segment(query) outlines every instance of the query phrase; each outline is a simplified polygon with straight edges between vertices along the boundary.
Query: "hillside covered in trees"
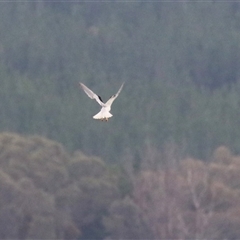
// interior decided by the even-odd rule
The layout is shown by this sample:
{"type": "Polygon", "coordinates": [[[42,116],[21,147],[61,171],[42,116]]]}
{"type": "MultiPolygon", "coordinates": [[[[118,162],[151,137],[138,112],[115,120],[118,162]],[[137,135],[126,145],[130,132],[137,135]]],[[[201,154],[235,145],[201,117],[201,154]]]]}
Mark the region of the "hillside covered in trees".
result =
{"type": "Polygon", "coordinates": [[[0,239],[7,239],[239,239],[240,209],[240,156],[235,156],[224,146],[217,148],[211,156],[211,164],[191,158],[182,159],[179,163],[173,154],[156,158],[154,162],[149,163],[147,156],[144,160],[145,164],[136,173],[129,163],[123,168],[106,164],[99,158],[87,156],[78,150],[70,154],[61,144],[42,137],[34,136],[22,136],[11,133],[1,133],[0,139],[0,239]],[[159,166],[159,161],[166,162],[159,166]]]}
{"type": "Polygon", "coordinates": [[[240,3],[212,1],[202,2],[193,1],[157,2],[123,2],[113,1],[78,2],[30,1],[0,3],[0,203],[0,239],[216,239],[240,239],[240,210],[240,24],[240,3]],[[92,116],[100,110],[96,101],[91,101],[79,87],[77,82],[82,82],[106,100],[119,89],[120,85],[125,82],[124,88],[112,107],[113,118],[107,123],[93,120],[92,116]]]}
{"type": "Polygon", "coordinates": [[[240,5],[236,2],[168,2],[137,2],[133,3],[109,2],[78,3],[37,1],[38,2],[2,2],[0,10],[0,110],[1,114],[0,130],[41,135],[60,142],[70,150],[80,149],[86,153],[103,157],[107,161],[115,163],[130,154],[137,162],[141,161],[142,152],[149,146],[162,150],[169,143],[177,144],[185,156],[189,155],[207,160],[215,148],[223,144],[228,145],[235,153],[240,153],[240,123],[239,96],[240,56],[239,52],[240,33],[239,29],[240,5]],[[106,124],[94,121],[91,117],[100,109],[96,102],[90,101],[78,87],[79,80],[101,95],[104,101],[118,89],[122,82],[126,82],[120,97],[114,103],[112,111],[114,117],[106,124]]]}

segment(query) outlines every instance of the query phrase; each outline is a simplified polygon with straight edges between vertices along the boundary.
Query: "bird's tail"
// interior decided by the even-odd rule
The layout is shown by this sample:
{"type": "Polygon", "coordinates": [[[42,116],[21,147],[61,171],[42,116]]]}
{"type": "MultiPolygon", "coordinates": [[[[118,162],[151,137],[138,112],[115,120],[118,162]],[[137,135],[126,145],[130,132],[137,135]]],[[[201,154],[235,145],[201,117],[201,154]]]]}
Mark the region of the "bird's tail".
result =
{"type": "Polygon", "coordinates": [[[110,112],[105,111],[101,111],[92,117],[95,119],[105,119],[106,118],[107,119],[113,116],[110,112]]]}

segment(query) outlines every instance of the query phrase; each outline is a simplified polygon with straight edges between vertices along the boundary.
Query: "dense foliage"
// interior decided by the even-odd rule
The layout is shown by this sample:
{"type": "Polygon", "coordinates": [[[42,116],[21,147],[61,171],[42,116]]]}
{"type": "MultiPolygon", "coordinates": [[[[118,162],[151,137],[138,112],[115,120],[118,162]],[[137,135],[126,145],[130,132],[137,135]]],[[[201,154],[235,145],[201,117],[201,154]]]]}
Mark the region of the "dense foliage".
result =
{"type": "Polygon", "coordinates": [[[23,137],[15,134],[4,133],[0,135],[0,180],[1,184],[0,193],[0,239],[74,239],[82,237],[94,239],[103,237],[104,232],[101,226],[101,220],[113,200],[119,197],[121,188],[118,188],[119,176],[114,171],[107,168],[103,161],[97,158],[87,157],[80,152],[76,152],[72,155],[66,152],[60,144],[37,136],[27,137],[23,137]]]}
{"type": "Polygon", "coordinates": [[[146,156],[139,171],[135,172],[131,163],[127,162],[124,170],[117,167],[106,165],[101,159],[94,157],[89,157],[78,151],[71,153],[67,152],[61,144],[38,136],[22,136],[11,133],[1,133],[0,138],[0,239],[7,239],[239,239],[240,235],[239,227],[240,221],[240,156],[233,155],[228,148],[222,146],[216,149],[211,158],[211,163],[205,163],[199,160],[188,158],[178,162],[172,153],[172,149],[168,149],[169,157],[157,156],[149,163],[150,155],[146,156]],[[159,166],[159,161],[165,162],[164,166],[159,166]]]}
{"type": "Polygon", "coordinates": [[[240,172],[240,157],[232,155],[228,148],[221,146],[214,151],[211,163],[206,164],[202,161],[190,158],[183,159],[180,163],[176,163],[175,158],[167,159],[171,162],[166,164],[165,168],[146,169],[139,172],[134,178],[132,197],[113,203],[110,209],[110,216],[105,218],[105,225],[109,231],[111,239],[239,239],[240,233],[239,229],[240,219],[239,215],[240,205],[240,180],[239,176],[240,172]],[[129,222],[135,223],[132,226],[129,222]]]}
{"type": "Polygon", "coordinates": [[[138,2],[132,3],[108,2],[79,3],[37,1],[33,2],[2,2],[0,10],[0,110],[1,114],[0,130],[42,135],[61,142],[70,150],[80,149],[87,153],[98,155],[111,162],[118,162],[129,154],[138,161],[142,159],[142,153],[148,145],[162,150],[167,143],[176,143],[183,153],[205,159],[210,155],[214,148],[222,144],[229,146],[236,152],[240,152],[239,104],[240,100],[239,90],[240,36],[239,28],[240,6],[237,2],[169,2],[138,2]],[[108,124],[94,121],[90,118],[100,109],[97,104],[86,97],[84,93],[78,89],[78,81],[81,81],[103,96],[104,101],[117,90],[122,82],[126,82],[123,91],[114,104],[112,111],[114,116],[108,124]]]}
{"type": "Polygon", "coordinates": [[[240,69],[240,3],[230,1],[186,2],[122,2],[114,1],[103,2],[54,2],[44,1],[0,2],[0,132],[0,223],[0,239],[240,239],[240,209],[240,69]],[[97,103],[89,99],[77,86],[80,80],[96,92],[105,100],[117,91],[121,83],[125,82],[124,89],[113,105],[113,118],[107,123],[95,121],[91,118],[99,109],[97,103]]]}

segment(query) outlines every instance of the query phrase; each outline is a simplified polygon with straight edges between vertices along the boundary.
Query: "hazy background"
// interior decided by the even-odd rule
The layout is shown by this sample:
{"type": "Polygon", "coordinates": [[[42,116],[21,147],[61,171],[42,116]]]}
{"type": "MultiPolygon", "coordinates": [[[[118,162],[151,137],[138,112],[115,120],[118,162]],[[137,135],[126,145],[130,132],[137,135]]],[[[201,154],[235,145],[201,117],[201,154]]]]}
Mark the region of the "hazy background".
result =
{"type": "Polygon", "coordinates": [[[21,2],[0,2],[0,117],[0,186],[0,238],[37,239],[192,239],[209,238],[239,239],[240,209],[239,197],[240,187],[240,86],[240,2],[202,1],[127,2],[114,1],[72,2],[31,1],[21,2]],[[100,108],[96,102],[90,100],[77,84],[80,80],[105,100],[118,91],[121,84],[125,82],[123,90],[112,106],[113,117],[108,123],[92,120],[100,108]]]}

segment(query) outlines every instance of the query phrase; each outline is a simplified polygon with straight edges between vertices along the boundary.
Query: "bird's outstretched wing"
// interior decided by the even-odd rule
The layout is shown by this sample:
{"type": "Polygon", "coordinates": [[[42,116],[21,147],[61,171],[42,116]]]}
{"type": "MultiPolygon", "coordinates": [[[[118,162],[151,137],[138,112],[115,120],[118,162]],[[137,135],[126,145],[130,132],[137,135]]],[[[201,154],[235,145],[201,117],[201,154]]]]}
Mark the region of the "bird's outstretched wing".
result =
{"type": "Polygon", "coordinates": [[[79,83],[81,87],[84,91],[91,99],[94,99],[103,107],[107,106],[103,103],[103,102],[101,98],[101,97],[96,94],[86,86],[84,84],[80,82],[81,83],[79,83]]]}
{"type": "Polygon", "coordinates": [[[121,91],[124,85],[124,83],[123,83],[116,94],[111,97],[110,98],[105,104],[105,105],[110,106],[112,105],[113,101],[117,98],[121,91]]]}

